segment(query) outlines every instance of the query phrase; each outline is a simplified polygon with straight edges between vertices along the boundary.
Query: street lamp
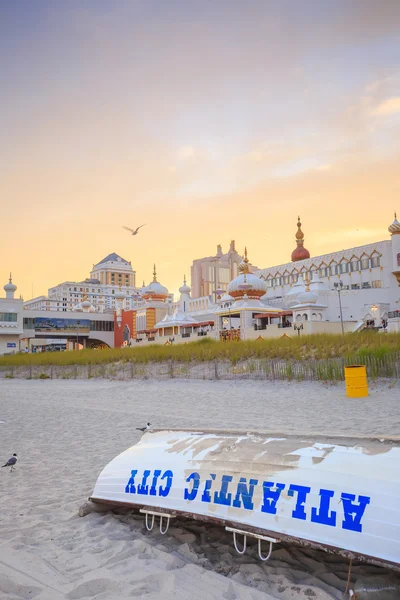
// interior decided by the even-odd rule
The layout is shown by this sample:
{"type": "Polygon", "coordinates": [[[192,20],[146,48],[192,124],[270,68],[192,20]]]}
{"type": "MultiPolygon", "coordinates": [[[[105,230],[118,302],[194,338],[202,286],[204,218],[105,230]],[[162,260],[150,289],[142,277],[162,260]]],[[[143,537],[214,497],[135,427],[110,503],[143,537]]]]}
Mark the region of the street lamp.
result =
{"type": "Polygon", "coordinates": [[[343,315],[342,311],[341,294],[340,296],[342,289],[343,291],[343,282],[341,279],[339,282],[334,284],[337,292],[338,292],[339,301],[340,313],[341,327],[342,331],[342,335],[344,335],[343,315]]]}
{"type": "Polygon", "coordinates": [[[294,330],[298,332],[298,336],[300,336],[300,331],[303,330],[303,325],[302,323],[298,325],[296,324],[294,324],[294,330]]]}

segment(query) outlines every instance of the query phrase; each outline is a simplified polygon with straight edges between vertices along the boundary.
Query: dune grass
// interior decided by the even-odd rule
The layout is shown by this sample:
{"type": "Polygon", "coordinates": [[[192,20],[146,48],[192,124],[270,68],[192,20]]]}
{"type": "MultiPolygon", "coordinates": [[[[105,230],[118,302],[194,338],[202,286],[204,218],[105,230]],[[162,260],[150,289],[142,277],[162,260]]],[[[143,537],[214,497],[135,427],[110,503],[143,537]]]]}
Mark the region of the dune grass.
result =
{"type": "Polygon", "coordinates": [[[150,345],[132,348],[73,351],[50,353],[7,355],[0,357],[0,366],[21,365],[59,365],[106,364],[118,362],[129,362],[138,363],[161,362],[170,360],[182,362],[196,361],[227,360],[234,364],[246,359],[259,358],[301,360],[355,357],[361,359],[375,358],[379,359],[400,354],[400,334],[388,334],[382,335],[372,332],[351,333],[344,336],[324,334],[288,338],[231,342],[218,342],[208,338],[183,345],[150,345]]]}

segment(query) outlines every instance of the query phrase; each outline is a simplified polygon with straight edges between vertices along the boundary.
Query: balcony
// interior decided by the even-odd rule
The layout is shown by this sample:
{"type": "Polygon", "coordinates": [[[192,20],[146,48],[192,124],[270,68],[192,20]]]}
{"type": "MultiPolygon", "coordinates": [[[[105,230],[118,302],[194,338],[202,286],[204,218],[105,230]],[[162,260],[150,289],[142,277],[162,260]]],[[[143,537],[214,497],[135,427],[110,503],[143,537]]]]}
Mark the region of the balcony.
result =
{"type": "Polygon", "coordinates": [[[394,311],[389,311],[388,313],[388,317],[389,319],[396,318],[400,318],[400,311],[398,310],[394,311]]]}

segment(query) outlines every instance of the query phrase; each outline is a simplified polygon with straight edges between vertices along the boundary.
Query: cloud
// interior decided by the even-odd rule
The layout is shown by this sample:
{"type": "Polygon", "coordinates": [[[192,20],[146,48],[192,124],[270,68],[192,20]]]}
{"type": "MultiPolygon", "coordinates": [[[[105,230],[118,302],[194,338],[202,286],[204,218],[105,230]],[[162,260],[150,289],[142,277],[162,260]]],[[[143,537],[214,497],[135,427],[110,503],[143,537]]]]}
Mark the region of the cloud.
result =
{"type": "Polygon", "coordinates": [[[393,97],[386,100],[380,103],[372,112],[373,115],[378,116],[386,116],[394,114],[400,112],[400,96],[396,96],[398,97],[393,97]]]}
{"type": "Polygon", "coordinates": [[[182,160],[186,160],[190,159],[194,157],[196,152],[193,146],[186,145],[178,149],[178,158],[182,160]]]}

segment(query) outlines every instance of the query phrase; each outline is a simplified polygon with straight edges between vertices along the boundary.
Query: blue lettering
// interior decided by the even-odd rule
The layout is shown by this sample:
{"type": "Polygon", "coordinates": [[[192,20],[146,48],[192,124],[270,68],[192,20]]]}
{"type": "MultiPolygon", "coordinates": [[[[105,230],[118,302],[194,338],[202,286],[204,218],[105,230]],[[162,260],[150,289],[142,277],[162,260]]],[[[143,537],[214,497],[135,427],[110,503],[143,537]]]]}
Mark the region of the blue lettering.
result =
{"type": "Polygon", "coordinates": [[[154,473],[152,482],[149,494],[150,495],[154,496],[157,495],[157,491],[156,487],[158,478],[160,476],[161,472],[161,470],[155,470],[154,473]]]}
{"type": "Polygon", "coordinates": [[[134,494],[136,493],[135,479],[135,475],[136,477],[138,471],[137,470],[133,470],[132,469],[130,478],[125,488],[125,493],[129,493],[134,494]]]}
{"type": "Polygon", "coordinates": [[[172,485],[173,476],[173,472],[170,470],[166,470],[162,476],[161,475],[161,480],[167,479],[164,489],[161,485],[159,488],[159,495],[164,497],[168,496],[169,493],[172,485]]]}
{"type": "Polygon", "coordinates": [[[215,480],[216,476],[215,474],[210,474],[210,475],[212,479],[207,479],[205,483],[205,488],[201,498],[202,502],[211,502],[211,497],[209,491],[211,487],[213,481],[215,480]]]}
{"type": "Polygon", "coordinates": [[[297,497],[296,506],[292,513],[292,517],[297,519],[306,520],[306,513],[304,509],[304,504],[306,501],[307,496],[310,492],[312,488],[308,487],[299,485],[291,484],[288,491],[288,496],[293,497],[295,492],[297,492],[297,497]]]}
{"type": "Polygon", "coordinates": [[[362,532],[361,518],[363,517],[366,507],[370,502],[370,497],[364,496],[358,496],[358,504],[355,504],[356,496],[352,494],[342,493],[341,498],[343,504],[344,514],[344,519],[342,522],[342,528],[353,531],[362,532]]]}
{"type": "Polygon", "coordinates": [[[138,485],[137,493],[140,494],[144,495],[148,495],[148,485],[146,484],[148,476],[149,476],[151,471],[149,470],[145,470],[143,474],[142,483],[138,485]]]}
{"type": "Polygon", "coordinates": [[[285,484],[280,483],[268,482],[263,482],[263,504],[260,511],[271,514],[276,514],[276,505],[280,497],[282,491],[285,487],[285,484]],[[271,488],[276,488],[274,490],[271,488]]]}
{"type": "Polygon", "coordinates": [[[253,499],[254,487],[258,484],[258,480],[252,479],[249,480],[249,486],[247,486],[247,481],[245,477],[241,477],[237,486],[236,494],[234,499],[232,505],[237,508],[241,508],[241,501],[242,499],[243,507],[247,510],[252,510],[254,506],[252,499],[253,499]]]}
{"type": "Polygon", "coordinates": [[[332,526],[336,526],[336,511],[331,511],[329,515],[330,507],[330,500],[334,495],[334,491],[324,489],[320,489],[320,501],[319,512],[316,508],[312,508],[311,515],[311,521],[325,525],[332,526]]]}
{"type": "Polygon", "coordinates": [[[186,480],[187,484],[188,483],[193,480],[193,486],[191,491],[190,491],[186,488],[185,487],[184,494],[184,499],[187,500],[191,501],[195,500],[196,496],[197,496],[198,490],[200,483],[200,475],[196,472],[194,472],[188,476],[186,480]]]}
{"type": "Polygon", "coordinates": [[[216,491],[214,494],[214,503],[217,504],[226,505],[230,506],[232,497],[231,493],[227,493],[228,485],[232,480],[232,476],[222,475],[221,488],[219,492],[216,491]]]}

